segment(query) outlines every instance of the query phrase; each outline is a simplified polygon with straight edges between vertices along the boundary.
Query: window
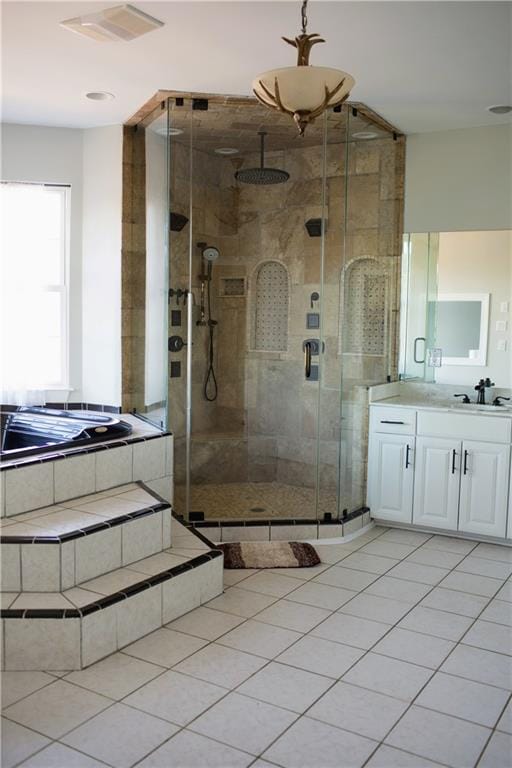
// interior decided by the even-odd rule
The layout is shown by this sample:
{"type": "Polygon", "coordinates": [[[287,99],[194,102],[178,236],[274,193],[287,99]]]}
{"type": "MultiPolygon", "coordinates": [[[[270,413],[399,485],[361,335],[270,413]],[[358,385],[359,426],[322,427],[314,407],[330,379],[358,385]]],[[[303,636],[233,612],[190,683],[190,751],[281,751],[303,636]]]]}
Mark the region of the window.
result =
{"type": "Polygon", "coordinates": [[[1,248],[0,274],[1,286],[0,332],[2,388],[8,392],[64,388],[68,386],[68,273],[69,249],[69,209],[70,187],[44,184],[2,182],[0,186],[1,248]]]}

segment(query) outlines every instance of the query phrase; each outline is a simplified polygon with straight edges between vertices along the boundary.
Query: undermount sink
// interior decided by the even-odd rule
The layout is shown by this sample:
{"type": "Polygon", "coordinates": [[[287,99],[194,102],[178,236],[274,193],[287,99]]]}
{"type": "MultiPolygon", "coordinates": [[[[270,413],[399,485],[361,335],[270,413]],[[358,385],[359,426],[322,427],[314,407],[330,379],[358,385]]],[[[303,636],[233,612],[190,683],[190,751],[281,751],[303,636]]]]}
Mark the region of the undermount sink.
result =
{"type": "Polygon", "coordinates": [[[492,404],[462,403],[451,404],[450,407],[458,410],[462,410],[468,412],[490,412],[497,413],[504,412],[512,410],[512,406],[508,405],[504,405],[497,406],[492,404]]]}

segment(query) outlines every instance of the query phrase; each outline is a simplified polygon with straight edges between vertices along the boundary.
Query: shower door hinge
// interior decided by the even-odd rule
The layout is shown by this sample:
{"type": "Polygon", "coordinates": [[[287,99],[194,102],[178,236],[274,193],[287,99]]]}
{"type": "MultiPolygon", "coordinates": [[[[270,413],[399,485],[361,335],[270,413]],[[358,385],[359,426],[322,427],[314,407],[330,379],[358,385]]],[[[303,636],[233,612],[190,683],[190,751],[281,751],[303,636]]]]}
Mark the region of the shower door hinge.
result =
{"type": "Polygon", "coordinates": [[[207,111],[208,109],[208,99],[200,98],[194,98],[192,101],[192,109],[194,110],[207,111]]]}

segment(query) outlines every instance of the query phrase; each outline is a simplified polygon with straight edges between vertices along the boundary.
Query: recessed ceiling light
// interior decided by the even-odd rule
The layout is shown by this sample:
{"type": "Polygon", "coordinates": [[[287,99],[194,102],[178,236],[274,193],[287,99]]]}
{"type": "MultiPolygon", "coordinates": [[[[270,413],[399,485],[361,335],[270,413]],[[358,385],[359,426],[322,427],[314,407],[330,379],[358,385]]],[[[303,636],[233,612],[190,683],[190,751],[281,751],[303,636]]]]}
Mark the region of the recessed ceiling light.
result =
{"type": "Polygon", "coordinates": [[[352,134],[352,138],[363,140],[367,140],[372,139],[377,137],[379,135],[375,132],[367,131],[359,131],[352,134]]]}
{"type": "Polygon", "coordinates": [[[107,92],[90,92],[86,94],[86,98],[91,99],[89,100],[97,101],[110,100],[115,98],[114,94],[107,92]]]}
{"type": "Polygon", "coordinates": [[[489,112],[499,115],[507,114],[511,112],[512,112],[512,106],[508,105],[495,105],[487,108],[489,112]]]}
{"type": "Polygon", "coordinates": [[[214,150],[217,154],[221,155],[225,155],[225,156],[238,154],[239,150],[235,148],[231,147],[221,147],[214,150]]]}

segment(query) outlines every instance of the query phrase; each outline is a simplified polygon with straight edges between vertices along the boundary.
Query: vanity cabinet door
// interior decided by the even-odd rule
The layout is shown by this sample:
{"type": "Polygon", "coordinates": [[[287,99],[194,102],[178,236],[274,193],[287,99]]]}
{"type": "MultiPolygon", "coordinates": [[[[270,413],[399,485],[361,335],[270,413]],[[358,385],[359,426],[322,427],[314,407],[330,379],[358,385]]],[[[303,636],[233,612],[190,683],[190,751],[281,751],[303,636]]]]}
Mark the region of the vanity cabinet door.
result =
{"type": "Polygon", "coordinates": [[[368,503],[372,516],[380,519],[401,522],[410,523],[412,518],[413,476],[414,437],[389,434],[372,433],[370,439],[368,477],[368,503]]]}
{"type": "Polygon", "coordinates": [[[459,530],[484,535],[504,537],[506,533],[507,508],[510,456],[510,446],[472,441],[464,441],[462,446],[463,454],[462,458],[459,530]]]}
{"type": "Polygon", "coordinates": [[[416,449],[413,518],[413,523],[443,529],[457,530],[461,461],[461,441],[435,437],[418,437],[416,441],[416,449]]]}

